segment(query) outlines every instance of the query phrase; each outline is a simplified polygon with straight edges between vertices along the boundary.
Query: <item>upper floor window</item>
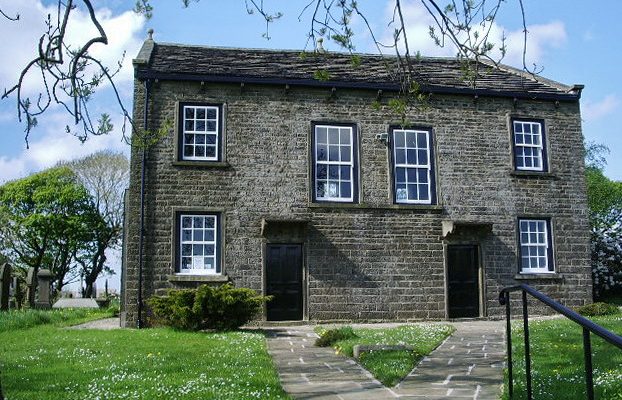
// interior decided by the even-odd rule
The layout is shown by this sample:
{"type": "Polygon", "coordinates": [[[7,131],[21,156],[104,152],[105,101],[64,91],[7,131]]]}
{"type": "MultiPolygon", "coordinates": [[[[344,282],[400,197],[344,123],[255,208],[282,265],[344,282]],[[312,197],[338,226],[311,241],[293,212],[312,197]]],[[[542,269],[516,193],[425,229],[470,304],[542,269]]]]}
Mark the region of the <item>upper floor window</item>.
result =
{"type": "Polygon", "coordinates": [[[428,129],[403,129],[393,128],[390,133],[390,137],[392,153],[394,202],[398,203],[413,204],[435,204],[435,191],[433,161],[432,132],[428,129]]]}
{"type": "Polygon", "coordinates": [[[222,105],[193,104],[183,103],[180,106],[180,142],[179,147],[180,151],[179,158],[183,160],[208,161],[221,161],[222,133],[222,105]]]}
{"type": "Polygon", "coordinates": [[[184,274],[198,275],[213,274],[220,274],[221,270],[219,248],[220,244],[219,223],[219,214],[208,214],[180,213],[178,216],[178,225],[179,239],[177,244],[177,263],[177,273],[184,274]]]}
{"type": "Polygon", "coordinates": [[[349,124],[313,124],[312,140],[313,162],[313,201],[348,202],[354,203],[358,201],[358,184],[357,141],[356,126],[349,124]]]}
{"type": "Polygon", "coordinates": [[[554,271],[551,242],[552,244],[552,239],[549,219],[518,219],[519,227],[520,263],[522,273],[548,273],[554,271]]]}
{"type": "Polygon", "coordinates": [[[513,138],[514,160],[516,170],[537,171],[547,171],[546,158],[546,152],[544,130],[544,125],[542,121],[530,120],[520,120],[516,119],[512,121],[513,133],[513,138]]]}

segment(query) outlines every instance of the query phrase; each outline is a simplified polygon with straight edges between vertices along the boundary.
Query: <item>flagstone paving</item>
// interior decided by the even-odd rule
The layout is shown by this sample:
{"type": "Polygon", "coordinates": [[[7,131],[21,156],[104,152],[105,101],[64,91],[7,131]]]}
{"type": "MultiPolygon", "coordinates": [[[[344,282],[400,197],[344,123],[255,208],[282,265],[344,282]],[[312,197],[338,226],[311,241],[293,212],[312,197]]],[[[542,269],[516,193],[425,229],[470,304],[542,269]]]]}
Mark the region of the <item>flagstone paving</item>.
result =
{"type": "MultiPolygon", "coordinates": [[[[331,400],[433,399],[496,399],[500,398],[505,354],[503,321],[470,321],[453,323],[457,331],[428,356],[396,387],[386,388],[368,372],[351,359],[335,353],[333,349],[314,347],[316,336],[312,326],[266,328],[268,335],[268,349],[277,367],[284,389],[296,399],[331,400]]],[[[380,324],[376,327],[385,327],[389,325],[380,324]]]]}

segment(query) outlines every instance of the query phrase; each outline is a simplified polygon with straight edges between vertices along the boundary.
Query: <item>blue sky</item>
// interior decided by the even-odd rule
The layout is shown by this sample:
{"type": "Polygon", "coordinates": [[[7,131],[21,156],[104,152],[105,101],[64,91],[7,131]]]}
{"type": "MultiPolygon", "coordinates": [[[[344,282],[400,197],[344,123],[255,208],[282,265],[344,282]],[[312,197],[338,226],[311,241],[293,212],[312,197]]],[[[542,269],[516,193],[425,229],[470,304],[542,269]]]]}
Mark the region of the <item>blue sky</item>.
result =
{"type": "MultiPolygon", "coordinates": [[[[618,0],[601,0],[596,7],[593,2],[560,0],[525,0],[526,15],[530,33],[527,58],[543,68],[542,76],[570,85],[577,83],[585,84],[582,101],[583,133],[588,140],[607,145],[611,151],[605,173],[613,179],[622,180],[622,131],[617,117],[622,110],[622,75],[619,71],[622,60],[622,45],[615,30],[622,12],[622,3],[618,0]]],[[[247,14],[243,0],[221,1],[203,0],[184,10],[180,0],[153,0],[154,17],[147,21],[131,12],[134,0],[95,0],[104,27],[110,35],[110,45],[96,50],[96,54],[112,67],[127,50],[124,66],[117,81],[127,107],[131,109],[132,80],[131,59],[136,55],[149,27],[155,29],[155,41],[222,46],[292,49],[303,49],[306,43],[309,13],[297,18],[307,1],[265,1],[266,6],[283,12],[284,16],[270,27],[271,40],[263,39],[265,24],[259,16],[247,14]]],[[[0,101],[0,184],[53,165],[58,161],[80,157],[101,149],[110,148],[129,153],[120,131],[119,110],[112,98],[110,88],[104,88],[91,104],[93,113],[109,112],[117,128],[108,136],[91,138],[84,144],[64,132],[65,125],[72,123],[71,118],[56,107],[39,119],[39,125],[31,134],[29,151],[25,147],[23,127],[17,121],[14,97],[0,101]]],[[[19,8],[22,19],[18,24],[0,20],[0,34],[4,56],[0,64],[0,87],[8,87],[16,81],[21,66],[34,56],[35,44],[42,31],[44,18],[55,2],[47,0],[0,0],[0,9],[10,12],[19,8]]],[[[453,55],[452,49],[439,49],[432,44],[427,34],[429,21],[419,2],[404,0],[404,9],[411,47],[425,55],[453,55]]],[[[499,17],[494,28],[499,36],[503,31],[510,39],[508,56],[503,62],[516,66],[520,61],[521,22],[516,0],[507,0],[504,11],[499,17]]],[[[391,33],[386,27],[391,11],[392,0],[358,0],[379,38],[387,38],[391,33]]],[[[357,52],[374,52],[375,48],[360,21],[354,21],[357,52]]],[[[85,15],[77,15],[71,37],[81,37],[90,27],[85,15]]],[[[36,93],[37,80],[29,80],[26,86],[28,94],[36,93]]],[[[335,45],[325,44],[329,50],[336,50],[335,45]]]]}

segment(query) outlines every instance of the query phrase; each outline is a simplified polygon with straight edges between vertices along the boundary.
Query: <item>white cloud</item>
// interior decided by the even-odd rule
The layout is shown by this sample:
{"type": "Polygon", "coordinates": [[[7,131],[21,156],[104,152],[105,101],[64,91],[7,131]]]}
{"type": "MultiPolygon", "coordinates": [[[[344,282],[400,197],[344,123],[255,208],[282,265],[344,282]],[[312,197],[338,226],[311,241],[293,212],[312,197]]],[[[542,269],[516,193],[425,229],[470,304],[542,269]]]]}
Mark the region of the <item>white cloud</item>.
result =
{"type": "Polygon", "coordinates": [[[90,136],[86,142],[82,143],[76,138],[63,132],[67,117],[64,112],[60,111],[46,116],[45,128],[38,127],[36,132],[37,136],[43,131],[42,135],[32,139],[29,145],[30,149],[24,149],[18,154],[12,157],[0,156],[0,184],[10,180],[17,179],[53,166],[59,162],[81,158],[99,150],[110,149],[123,152],[129,156],[129,146],[123,141],[119,132],[122,124],[121,117],[111,116],[117,133],[99,136],[90,136]]]}
{"type": "Polygon", "coordinates": [[[616,95],[610,94],[601,100],[596,102],[588,100],[584,101],[582,108],[582,116],[585,121],[592,121],[597,120],[606,116],[614,112],[620,106],[620,101],[616,95]]]}
{"type": "MultiPolygon", "coordinates": [[[[9,15],[20,14],[20,20],[16,22],[3,21],[0,25],[0,32],[3,54],[10,55],[10,62],[0,62],[0,83],[4,88],[16,83],[24,66],[38,55],[38,47],[39,39],[46,30],[45,22],[49,14],[54,22],[58,11],[54,5],[46,6],[39,0],[21,0],[17,2],[13,0],[0,0],[0,8],[9,15]]],[[[91,47],[90,54],[101,60],[104,65],[114,70],[123,56],[123,51],[127,52],[121,72],[117,77],[117,82],[124,84],[130,84],[132,79],[132,70],[131,59],[138,53],[142,40],[142,33],[145,21],[143,17],[136,14],[130,10],[115,16],[108,8],[96,9],[96,16],[103,27],[108,37],[109,45],[96,44],[91,47]]],[[[97,31],[85,9],[81,7],[72,11],[67,32],[67,41],[74,49],[84,43],[86,39],[96,35],[97,31]]],[[[35,73],[30,73],[25,82],[24,87],[28,94],[38,93],[42,85],[41,77],[35,73]]]]}
{"type": "MultiPolygon", "coordinates": [[[[435,44],[429,33],[429,26],[437,26],[430,14],[420,2],[403,3],[402,7],[410,50],[414,52],[418,51],[424,56],[441,56],[448,57],[455,56],[457,52],[456,47],[446,39],[445,47],[440,47],[435,44]]],[[[559,21],[553,21],[547,24],[533,25],[528,25],[526,64],[529,68],[533,64],[541,65],[546,53],[549,49],[562,46],[567,40],[565,25],[559,21]]],[[[497,48],[501,45],[503,36],[505,34],[507,52],[502,62],[513,66],[522,67],[523,39],[522,27],[516,30],[511,31],[495,22],[491,26],[479,27],[480,34],[490,28],[488,41],[495,44],[497,48]]],[[[392,36],[395,26],[391,26],[383,36],[383,43],[388,44],[393,42],[392,36]]],[[[390,0],[387,4],[387,15],[390,21],[393,14],[394,2],[390,0]]],[[[494,58],[498,58],[501,53],[497,50],[492,53],[494,58]]]]}

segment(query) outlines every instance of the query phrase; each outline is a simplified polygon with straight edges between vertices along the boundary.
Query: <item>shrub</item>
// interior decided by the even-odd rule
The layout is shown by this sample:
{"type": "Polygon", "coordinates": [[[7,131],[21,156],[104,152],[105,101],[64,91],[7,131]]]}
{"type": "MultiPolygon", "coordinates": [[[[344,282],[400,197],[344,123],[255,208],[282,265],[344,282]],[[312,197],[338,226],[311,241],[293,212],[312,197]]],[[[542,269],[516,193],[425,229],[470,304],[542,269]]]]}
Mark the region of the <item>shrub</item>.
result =
{"type": "Polygon", "coordinates": [[[340,328],[332,329],[327,330],[321,333],[319,338],[316,340],[315,345],[321,347],[327,347],[331,346],[337,342],[343,340],[352,339],[358,337],[350,326],[345,326],[340,328]]]}
{"type": "Polygon", "coordinates": [[[184,330],[200,330],[204,329],[225,330],[233,330],[247,323],[257,314],[261,311],[263,304],[271,298],[259,295],[254,291],[247,288],[236,288],[229,284],[216,287],[211,287],[207,285],[202,285],[196,289],[170,290],[166,296],[154,296],[149,301],[153,314],[155,322],[161,324],[184,330]]]}
{"type": "Polygon", "coordinates": [[[590,304],[577,308],[576,311],[580,314],[586,316],[596,316],[611,315],[619,313],[620,311],[617,306],[601,302],[598,302],[590,304]]]}

